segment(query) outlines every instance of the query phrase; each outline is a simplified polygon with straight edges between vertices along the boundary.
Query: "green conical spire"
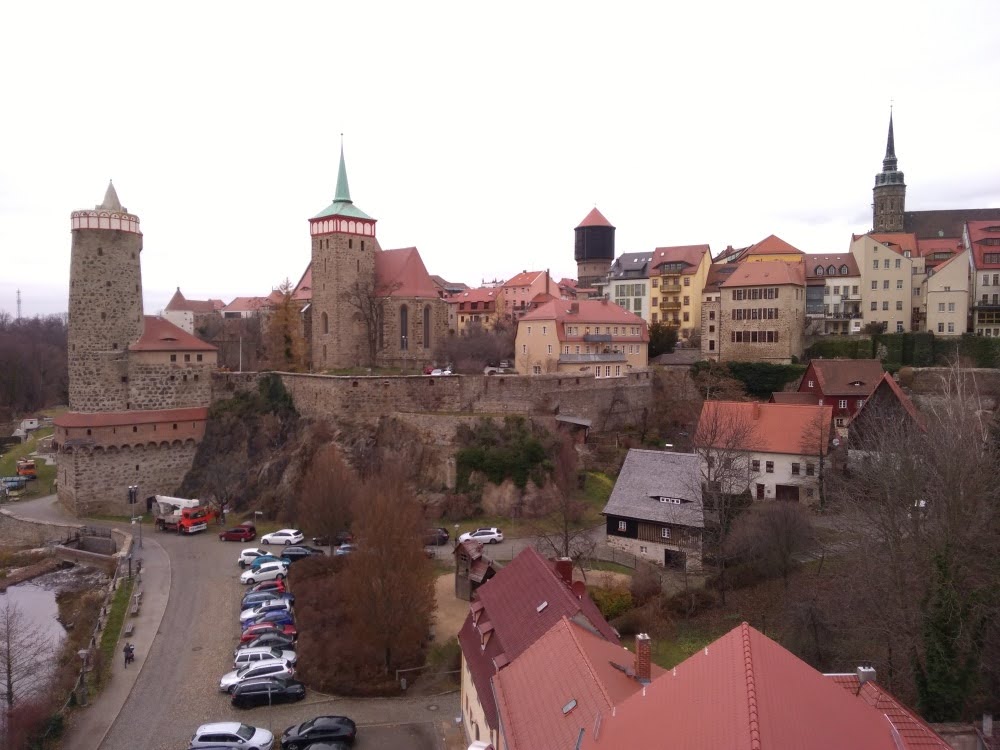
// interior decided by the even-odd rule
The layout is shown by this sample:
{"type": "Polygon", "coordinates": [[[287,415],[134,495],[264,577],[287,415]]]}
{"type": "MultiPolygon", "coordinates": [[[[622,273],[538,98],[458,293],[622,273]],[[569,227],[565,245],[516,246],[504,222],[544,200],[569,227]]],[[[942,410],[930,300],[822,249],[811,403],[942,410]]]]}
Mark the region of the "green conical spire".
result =
{"type": "Polygon", "coordinates": [[[334,201],[339,202],[352,203],[349,188],[344,155],[343,142],[342,142],[337,182],[334,201]]]}

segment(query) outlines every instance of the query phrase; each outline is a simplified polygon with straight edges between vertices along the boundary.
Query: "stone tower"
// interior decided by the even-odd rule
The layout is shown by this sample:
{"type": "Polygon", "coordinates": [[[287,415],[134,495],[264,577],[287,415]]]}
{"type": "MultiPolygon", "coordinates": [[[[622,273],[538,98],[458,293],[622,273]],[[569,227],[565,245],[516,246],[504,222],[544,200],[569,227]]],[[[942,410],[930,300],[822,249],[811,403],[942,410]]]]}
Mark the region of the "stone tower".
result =
{"type": "Polygon", "coordinates": [[[615,258],[615,228],[595,207],[575,229],[575,244],[574,253],[577,264],[578,284],[581,288],[591,288],[599,281],[606,277],[615,258]]]}
{"type": "Polygon", "coordinates": [[[882,171],[876,175],[873,191],[873,232],[904,232],[905,188],[904,173],[898,170],[894,146],[893,120],[890,114],[887,144],[882,171]]]}
{"type": "Polygon", "coordinates": [[[143,334],[143,313],[140,259],[142,240],[138,217],[129,213],[120,203],[113,184],[109,184],[103,202],[92,210],[73,211],[71,215],[72,236],[68,328],[69,409],[75,412],[121,411],[129,409],[128,359],[127,348],[143,334]]]}

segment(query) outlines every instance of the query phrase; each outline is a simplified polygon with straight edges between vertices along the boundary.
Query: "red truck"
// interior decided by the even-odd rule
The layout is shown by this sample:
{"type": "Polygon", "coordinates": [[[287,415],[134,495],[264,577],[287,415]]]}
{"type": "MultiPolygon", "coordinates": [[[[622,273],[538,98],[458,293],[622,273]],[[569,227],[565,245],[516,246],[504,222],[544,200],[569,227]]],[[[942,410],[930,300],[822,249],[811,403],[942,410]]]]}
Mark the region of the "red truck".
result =
{"type": "Polygon", "coordinates": [[[187,499],[156,495],[155,500],[155,522],[157,530],[166,531],[174,531],[180,534],[193,534],[207,529],[209,524],[215,521],[217,516],[214,508],[196,499],[187,499]]]}

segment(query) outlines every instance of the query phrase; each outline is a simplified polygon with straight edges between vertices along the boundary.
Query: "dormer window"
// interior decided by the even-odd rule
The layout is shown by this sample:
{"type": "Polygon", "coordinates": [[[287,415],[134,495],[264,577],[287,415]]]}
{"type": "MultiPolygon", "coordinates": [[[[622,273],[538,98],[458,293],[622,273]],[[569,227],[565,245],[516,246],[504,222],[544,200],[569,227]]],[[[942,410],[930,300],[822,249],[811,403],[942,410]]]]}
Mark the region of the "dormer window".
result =
{"type": "Polygon", "coordinates": [[[823,276],[824,274],[824,270],[822,266],[817,266],[815,269],[815,275],[819,276],[823,276]]]}
{"type": "Polygon", "coordinates": [[[840,268],[840,274],[843,275],[848,275],[849,271],[848,266],[843,264],[840,268]]]}
{"type": "Polygon", "coordinates": [[[832,265],[830,265],[827,269],[827,274],[830,275],[836,275],[836,268],[832,265]]]}

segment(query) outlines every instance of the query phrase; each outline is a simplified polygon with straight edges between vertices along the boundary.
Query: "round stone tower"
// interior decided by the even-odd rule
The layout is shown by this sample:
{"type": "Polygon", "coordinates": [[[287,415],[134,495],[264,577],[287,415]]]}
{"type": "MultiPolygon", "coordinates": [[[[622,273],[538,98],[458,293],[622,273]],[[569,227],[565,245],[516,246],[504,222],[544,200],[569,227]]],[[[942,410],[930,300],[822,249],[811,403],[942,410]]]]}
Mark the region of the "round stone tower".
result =
{"type": "Polygon", "coordinates": [[[575,258],[577,265],[579,288],[591,288],[599,281],[606,277],[615,258],[615,228],[595,207],[575,229],[575,258]]]}
{"type": "Polygon", "coordinates": [[[142,239],[138,217],[131,214],[121,205],[113,185],[109,183],[104,201],[93,210],[78,210],[71,214],[72,236],[68,328],[69,409],[74,412],[123,411],[129,409],[127,348],[143,334],[143,315],[140,258],[142,239]]]}

